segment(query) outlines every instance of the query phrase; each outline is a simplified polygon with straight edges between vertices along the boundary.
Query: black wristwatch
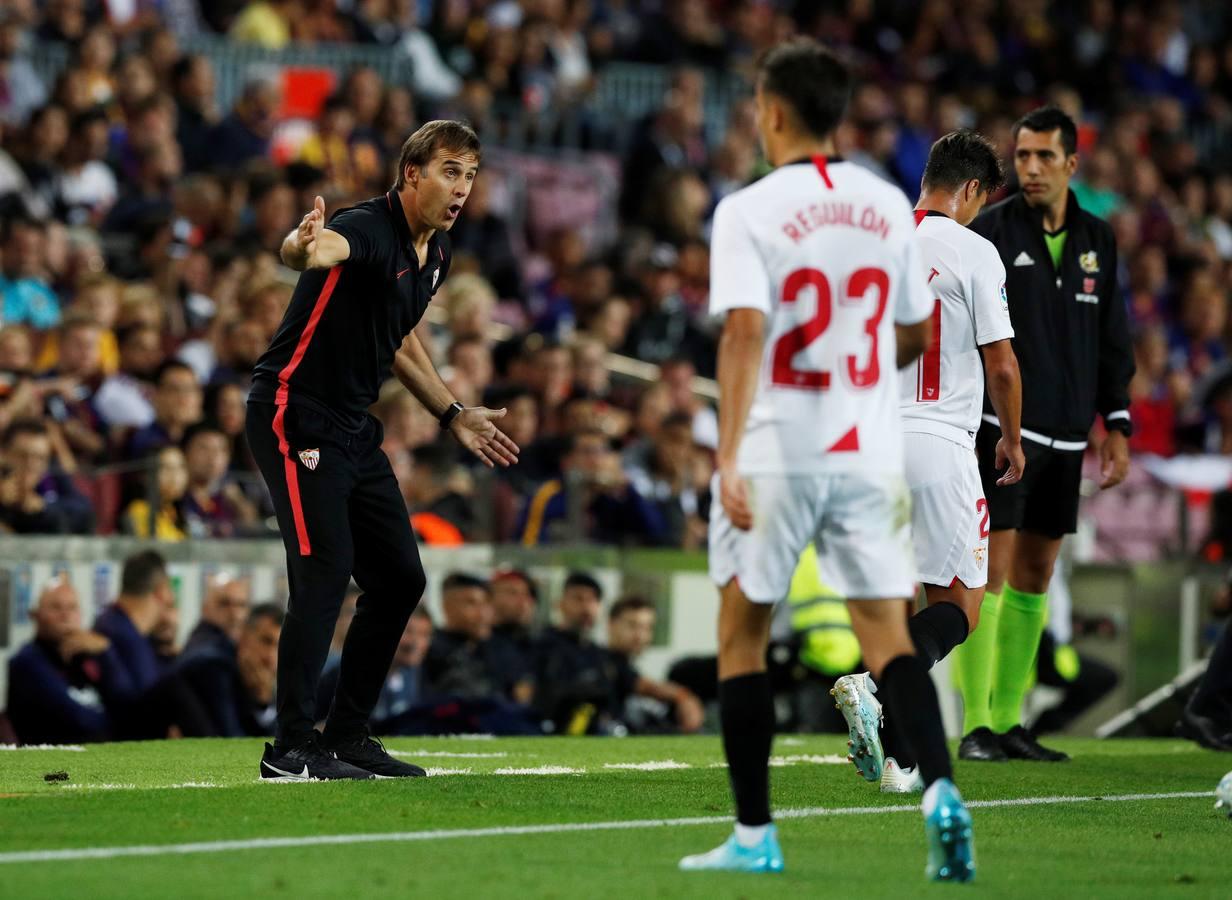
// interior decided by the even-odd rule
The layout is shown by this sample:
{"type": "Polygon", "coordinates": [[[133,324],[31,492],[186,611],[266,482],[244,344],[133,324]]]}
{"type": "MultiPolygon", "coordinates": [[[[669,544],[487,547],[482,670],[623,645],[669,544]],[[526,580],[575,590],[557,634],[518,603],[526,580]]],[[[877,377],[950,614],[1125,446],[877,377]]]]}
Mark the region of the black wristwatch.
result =
{"type": "Polygon", "coordinates": [[[440,415],[439,422],[441,430],[448,430],[458,415],[464,411],[464,407],[461,402],[455,401],[440,415]]]}
{"type": "Polygon", "coordinates": [[[1104,426],[1106,430],[1120,432],[1127,438],[1133,436],[1133,427],[1132,420],[1126,415],[1122,416],[1118,416],[1110,420],[1106,418],[1104,420],[1104,426]]]}

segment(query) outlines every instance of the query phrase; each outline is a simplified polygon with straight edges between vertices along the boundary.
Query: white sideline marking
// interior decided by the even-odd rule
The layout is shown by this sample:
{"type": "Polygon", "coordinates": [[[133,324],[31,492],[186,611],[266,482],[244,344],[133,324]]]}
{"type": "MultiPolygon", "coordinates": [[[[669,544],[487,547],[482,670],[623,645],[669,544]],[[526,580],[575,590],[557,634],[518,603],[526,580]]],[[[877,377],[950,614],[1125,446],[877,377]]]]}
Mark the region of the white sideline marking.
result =
{"type": "Polygon", "coordinates": [[[393,750],[388,751],[391,755],[405,757],[440,757],[477,759],[504,758],[510,754],[504,752],[494,752],[490,753],[474,752],[430,751],[402,751],[393,750]]]}
{"type": "Polygon", "coordinates": [[[64,784],[58,789],[63,790],[153,790],[199,788],[218,788],[223,786],[210,782],[185,782],[170,785],[152,786],[140,786],[130,783],[103,783],[99,784],[79,783],[64,784]]]}
{"type": "MultiPolygon", "coordinates": [[[[469,838],[679,827],[731,824],[731,816],[694,817],[552,824],[384,833],[321,835],[187,843],[21,851],[0,853],[0,864],[182,855],[245,850],[394,842],[413,842],[469,838]]],[[[968,802],[968,808],[1020,807],[1093,802],[1125,802],[1176,799],[1210,798],[1212,791],[1092,796],[1054,796],[968,802]]],[[[833,816],[868,815],[920,811],[917,804],[888,806],[823,808],[819,807],[777,810],[776,819],[797,819],[833,816]]]]}
{"type": "Polygon", "coordinates": [[[425,770],[429,776],[469,775],[473,774],[471,768],[452,769],[429,767],[425,770]]]}
{"type": "Polygon", "coordinates": [[[665,770],[688,769],[693,767],[688,764],[670,760],[650,761],[639,763],[612,763],[604,764],[603,768],[611,770],[631,770],[650,771],[665,770]]]}
{"type": "Polygon", "coordinates": [[[499,768],[494,771],[494,775],[577,775],[586,774],[584,769],[571,767],[546,765],[537,767],[519,768],[499,768]]]}
{"type": "Polygon", "coordinates": [[[850,762],[846,757],[832,754],[824,755],[800,755],[774,756],[770,758],[769,763],[770,767],[777,767],[790,766],[802,763],[825,765],[846,765],[850,762]]]}
{"type": "Polygon", "coordinates": [[[77,752],[86,752],[86,747],[79,745],[56,745],[48,744],[26,745],[6,744],[0,743],[0,751],[54,751],[77,752]]]}

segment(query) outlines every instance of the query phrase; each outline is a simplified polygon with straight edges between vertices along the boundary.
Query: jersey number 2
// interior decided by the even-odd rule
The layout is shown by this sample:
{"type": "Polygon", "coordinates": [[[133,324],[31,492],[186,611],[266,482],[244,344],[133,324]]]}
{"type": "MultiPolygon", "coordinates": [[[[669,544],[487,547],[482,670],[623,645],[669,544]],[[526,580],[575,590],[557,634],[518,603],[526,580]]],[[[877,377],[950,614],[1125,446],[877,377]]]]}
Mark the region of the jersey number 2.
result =
{"type": "MultiPolygon", "coordinates": [[[[772,383],[778,386],[817,391],[828,390],[832,377],[829,371],[798,369],[793,364],[795,356],[819,338],[829,327],[832,317],[832,294],[829,281],[823,272],[812,267],[793,271],[784,282],[781,301],[785,306],[795,303],[804,287],[813,287],[817,296],[817,310],[812,318],[783,334],[775,344],[772,367],[772,383]]],[[[867,388],[876,384],[880,377],[878,345],[878,329],[886,309],[889,291],[889,279],[886,271],[875,268],[862,268],[853,273],[847,281],[841,304],[847,306],[860,304],[871,287],[877,289],[873,314],[865,322],[864,333],[871,339],[868,361],[862,367],[856,355],[850,354],[845,357],[848,379],[854,388],[867,388]]]]}

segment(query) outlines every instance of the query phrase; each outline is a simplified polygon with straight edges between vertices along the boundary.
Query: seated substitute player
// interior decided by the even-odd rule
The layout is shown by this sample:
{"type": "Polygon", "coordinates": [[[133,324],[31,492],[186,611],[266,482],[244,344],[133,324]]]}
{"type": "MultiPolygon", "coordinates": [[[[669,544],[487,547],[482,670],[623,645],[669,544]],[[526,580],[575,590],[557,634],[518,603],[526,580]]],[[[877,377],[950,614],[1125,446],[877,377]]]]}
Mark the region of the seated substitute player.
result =
{"type": "Polygon", "coordinates": [[[517,446],[494,426],[505,411],[463,407],[446,388],[413,330],[450,267],[448,231],[460,214],[478,170],[481,149],[476,133],[464,123],[438,120],[422,125],[403,145],[392,190],[336,214],[326,227],[322,197],[282,245],[282,261],[302,273],[282,323],[256,366],[245,427],[252,453],[270,490],[288,558],[290,598],[278,650],[276,739],[260,763],[261,778],[270,780],[355,779],[425,775],[424,769],[392,758],[368,732],[368,724],[407,622],[427,583],[402,494],[382,446],[382,426],[368,411],[386,377],[395,376],[460,444],[488,465],[516,463],[517,446]],[[345,639],[333,703],[322,734],[313,729],[317,687],[351,575],[363,592],[345,639]]]}
{"type": "Polygon", "coordinates": [[[719,349],[720,435],[710,538],[710,573],[720,590],[719,661],[721,728],[737,813],[734,835],[716,850],[681,860],[681,869],[781,872],[784,862],[770,814],[768,764],[775,723],[766,654],[773,604],[786,596],[800,553],[812,539],[848,605],[863,655],[918,761],[926,787],[923,804],[929,844],[929,876],[941,880],[969,880],[974,874],[970,817],[954,785],[936,691],[906,629],[908,599],[915,591],[908,491],[904,480],[896,369],[913,361],[927,346],[933,302],[928,292],[910,205],[900,191],[858,166],[835,157],[834,133],[850,95],[851,75],[833,53],[806,39],[778,46],[761,59],[757,81],[757,124],[766,157],[776,170],[758,182],[725,198],[717,207],[712,237],[711,310],[726,317],[719,349]]]}
{"type": "MultiPolygon", "coordinates": [[[[985,387],[1004,427],[997,451],[1001,485],[1019,481],[1026,463],[1020,437],[1021,382],[1011,340],[1013,333],[1004,294],[1005,270],[995,246],[966,227],[1005,179],[997,152],[987,138],[962,130],[942,137],[931,149],[915,214],[927,280],[934,302],[932,343],[914,366],[900,372],[899,404],[903,421],[906,479],[912,493],[912,530],[918,578],[923,584],[928,605],[907,622],[917,651],[930,667],[967,639],[980,650],[956,656],[961,677],[963,666],[990,666],[993,628],[975,632],[987,577],[988,511],[974,451],[985,387]]],[[[880,768],[882,792],[908,792],[923,787],[914,761],[891,720],[885,722],[884,755],[875,730],[866,731],[863,723],[876,716],[875,687],[866,673],[840,678],[833,691],[852,729],[852,755],[858,769],[872,781],[880,768]]]]}

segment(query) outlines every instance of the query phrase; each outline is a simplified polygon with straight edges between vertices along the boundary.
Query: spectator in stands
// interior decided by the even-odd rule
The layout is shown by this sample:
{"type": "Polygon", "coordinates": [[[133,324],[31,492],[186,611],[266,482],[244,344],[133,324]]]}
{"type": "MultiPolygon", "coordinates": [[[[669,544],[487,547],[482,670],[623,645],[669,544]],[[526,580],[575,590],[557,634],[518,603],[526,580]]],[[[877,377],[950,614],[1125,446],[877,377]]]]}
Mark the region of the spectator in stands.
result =
{"type": "Polygon", "coordinates": [[[533,667],[535,638],[535,622],[538,611],[538,590],[529,573],[521,569],[500,568],[494,574],[491,581],[491,597],[493,612],[492,640],[503,645],[507,654],[522,671],[530,672],[533,667]]]}
{"type": "Polygon", "coordinates": [[[203,390],[192,367],[177,360],[169,360],[161,365],[155,374],[155,388],[152,399],[153,421],[132,434],[126,445],[126,456],[130,459],[141,459],[171,444],[179,445],[184,442],[188,428],[200,421],[203,413],[203,390]]]}
{"type": "Polygon", "coordinates": [[[66,442],[79,463],[98,463],[108,449],[102,431],[102,423],[91,401],[103,381],[101,350],[102,330],[95,320],[80,313],[71,313],[59,328],[58,364],[41,377],[40,386],[47,396],[47,411],[58,424],[66,442]]]}
{"type": "Polygon", "coordinates": [[[65,148],[62,167],[54,183],[54,203],[57,216],[71,226],[98,226],[118,197],[118,184],[115,174],[106,162],[109,139],[106,114],[98,107],[77,114],[71,121],[69,140],[65,148]]]}
{"type": "Polygon", "coordinates": [[[457,698],[470,700],[500,698],[524,704],[531,695],[526,673],[510,667],[499,646],[492,641],[492,624],[491,589],[487,582],[473,576],[455,572],[447,576],[442,585],[443,624],[433,635],[424,663],[424,677],[427,689],[435,698],[457,698]]]}
{"type": "Polygon", "coordinates": [[[149,637],[162,671],[165,674],[176,664],[182,649],[179,643],[179,609],[173,604],[168,604],[162,607],[160,617],[149,637]]]}
{"type": "MultiPolygon", "coordinates": [[[[155,411],[150,399],[154,392],[153,381],[164,359],[161,336],[158,328],[151,325],[135,325],[118,333],[119,371],[105,380],[95,395],[94,404],[105,425],[114,428],[143,428],[154,422],[155,411]]],[[[183,382],[183,377],[177,377],[177,382],[183,382]]]]}
{"type": "Polygon", "coordinates": [[[641,125],[623,167],[623,186],[619,209],[622,217],[627,221],[643,224],[644,205],[650,197],[645,187],[660,178],[665,169],[686,167],[703,168],[706,161],[706,146],[702,129],[704,78],[699,70],[681,68],[674,73],[662,107],[641,125]]]}
{"type": "Polygon", "coordinates": [[[7,713],[20,741],[27,744],[53,744],[108,740],[112,735],[112,723],[106,707],[126,701],[132,694],[131,680],[107,637],[83,628],[79,600],[74,586],[60,575],[46,585],[30,613],[35,629],[34,638],[9,659],[7,713]]]}
{"type": "Polygon", "coordinates": [[[121,516],[119,526],[122,533],[141,538],[154,538],[161,541],[181,541],[188,537],[189,523],[185,515],[185,499],[188,488],[188,472],[184,453],[177,446],[168,446],[157,453],[155,467],[151,475],[155,482],[155,489],[158,499],[158,506],[152,526],[150,503],[144,498],[135,499],[126,506],[121,516]]]}
{"type": "Polygon", "coordinates": [[[267,78],[256,78],[246,84],[233,111],[220,121],[210,132],[209,144],[211,148],[210,162],[223,171],[235,171],[250,161],[268,157],[280,98],[278,84],[267,78]]]}
{"type": "Polygon", "coordinates": [[[699,491],[694,473],[694,445],[691,418],[686,414],[674,413],[665,420],[660,428],[644,465],[629,467],[628,474],[630,482],[642,497],[656,506],[666,528],[665,541],[669,546],[684,547],[687,543],[691,548],[699,546],[698,536],[705,534],[709,513],[709,492],[704,487],[699,491]]]}
{"type": "Polygon", "coordinates": [[[699,445],[713,449],[718,449],[718,419],[714,408],[702,400],[694,391],[694,380],[697,374],[696,366],[687,358],[674,357],[662,362],[660,369],[660,379],[668,388],[672,410],[677,413],[686,415],[691,422],[693,439],[699,445]]]}
{"type": "Polygon", "coordinates": [[[576,433],[565,440],[567,448],[561,462],[561,477],[543,484],[528,501],[517,527],[525,546],[585,538],[593,543],[661,545],[668,536],[667,527],[658,509],[644,498],[630,482],[621,466],[620,457],[612,450],[607,436],[597,429],[576,433]],[[570,521],[571,495],[578,492],[576,507],[581,512],[582,522],[570,521]]]}
{"type": "Polygon", "coordinates": [[[215,575],[206,580],[206,592],[201,611],[201,619],[189,635],[183,649],[184,658],[196,654],[229,655],[233,653],[251,609],[250,584],[248,580],[224,575],[215,575]]]}
{"type": "Polygon", "coordinates": [[[680,279],[676,269],[679,254],[670,244],[655,245],[642,272],[641,283],[641,308],[632,325],[623,352],[642,361],[660,363],[677,356],[683,356],[691,360],[703,375],[712,376],[714,371],[714,346],[712,340],[693,323],[680,293],[680,279]]]}
{"type": "Polygon", "coordinates": [[[1135,428],[1130,440],[1130,449],[1136,453],[1151,453],[1165,457],[1172,456],[1176,450],[1176,412],[1188,392],[1188,375],[1183,372],[1168,372],[1169,357],[1167,337],[1161,328],[1155,327],[1142,330],[1134,339],[1135,361],[1135,374],[1130,384],[1130,413],[1135,428]]]}
{"type": "Polygon", "coordinates": [[[0,300],[3,304],[2,319],[5,324],[25,323],[37,329],[51,328],[59,323],[61,312],[60,299],[50,285],[46,246],[47,238],[46,226],[32,219],[11,216],[2,229],[3,250],[0,260],[0,300]]]}
{"type": "Polygon", "coordinates": [[[183,688],[179,722],[186,736],[199,737],[248,737],[272,735],[275,717],[274,694],[279,639],[285,614],[281,607],[273,603],[257,605],[249,612],[232,653],[197,654],[185,660],[175,673],[183,688]]]}
{"type": "Polygon", "coordinates": [[[691,691],[677,684],[649,679],[639,673],[635,665],[637,658],[652,644],[657,610],[647,598],[636,595],[629,595],[618,600],[610,607],[608,618],[608,652],[615,667],[613,712],[634,732],[671,730],[671,721],[683,732],[697,732],[703,724],[704,712],[701,702],[691,691]]]}
{"type": "Polygon", "coordinates": [[[5,470],[0,477],[0,527],[17,534],[48,534],[89,533],[93,527],[93,515],[88,503],[75,489],[67,478],[52,470],[53,439],[47,425],[39,419],[18,419],[5,430],[3,445],[5,470]]]}
{"type": "Polygon", "coordinates": [[[163,671],[150,636],[163,617],[165,608],[175,603],[165,559],[155,550],[144,550],[126,558],[122,567],[120,592],[116,599],[98,615],[94,623],[94,630],[108,639],[131,686],[131,694],[108,711],[121,735],[144,732],[144,724],[140,721],[143,711],[141,700],[155,685],[163,671]]]}
{"type": "Polygon", "coordinates": [[[477,526],[475,510],[471,498],[472,489],[470,477],[459,463],[453,448],[436,443],[415,448],[411,453],[413,461],[413,474],[403,488],[410,507],[412,525],[417,535],[427,544],[451,546],[473,539],[477,526]]]}
{"type": "Polygon", "coordinates": [[[172,72],[172,87],[177,107],[177,124],[176,139],[184,153],[185,171],[194,172],[207,168],[211,161],[209,134],[218,120],[215,102],[215,82],[213,66],[208,56],[195,54],[182,56],[176,63],[172,72]]]}
{"type": "Polygon", "coordinates": [[[46,97],[46,90],[30,62],[21,52],[24,35],[24,27],[16,11],[6,9],[0,12],[0,124],[18,126],[24,123],[29,115],[43,103],[46,97]]]}
{"type": "MultiPolygon", "coordinates": [[[[620,673],[608,653],[593,641],[591,634],[600,614],[602,593],[599,583],[590,574],[575,572],[567,576],[557,608],[558,623],[545,629],[535,645],[534,709],[554,732],[564,734],[609,734],[617,730],[619,711],[614,705],[621,691],[617,683],[620,673]]],[[[625,686],[630,693],[632,683],[625,686]]]]}
{"type": "Polygon", "coordinates": [[[223,538],[241,535],[257,524],[258,510],[229,475],[231,456],[230,442],[226,434],[213,422],[201,422],[189,427],[183,440],[188,479],[188,489],[184,499],[184,513],[191,534],[201,537],[223,538]]]}
{"type": "MultiPolygon", "coordinates": [[[[504,299],[523,299],[525,290],[522,281],[522,260],[515,248],[511,228],[505,218],[492,209],[492,175],[476,179],[467,201],[465,217],[459,219],[450,232],[450,240],[455,253],[465,253],[482,262],[484,273],[498,296],[504,299]]],[[[399,134],[405,133],[405,124],[401,124],[399,134]]]]}

